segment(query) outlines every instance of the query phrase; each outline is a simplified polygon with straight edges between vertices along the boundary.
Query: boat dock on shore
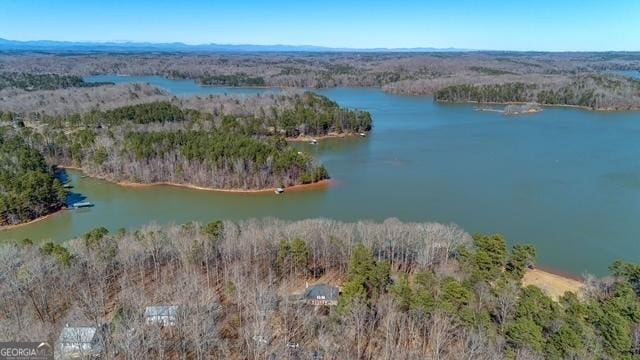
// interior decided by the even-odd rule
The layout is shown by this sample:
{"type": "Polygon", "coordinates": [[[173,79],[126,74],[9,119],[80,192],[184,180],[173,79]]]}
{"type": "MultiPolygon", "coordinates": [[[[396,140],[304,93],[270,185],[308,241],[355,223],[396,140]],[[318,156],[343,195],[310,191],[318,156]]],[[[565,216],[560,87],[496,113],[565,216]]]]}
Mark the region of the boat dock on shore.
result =
{"type": "Polygon", "coordinates": [[[75,209],[93,207],[94,205],[94,204],[90,202],[78,202],[71,204],[71,208],[75,209]]]}

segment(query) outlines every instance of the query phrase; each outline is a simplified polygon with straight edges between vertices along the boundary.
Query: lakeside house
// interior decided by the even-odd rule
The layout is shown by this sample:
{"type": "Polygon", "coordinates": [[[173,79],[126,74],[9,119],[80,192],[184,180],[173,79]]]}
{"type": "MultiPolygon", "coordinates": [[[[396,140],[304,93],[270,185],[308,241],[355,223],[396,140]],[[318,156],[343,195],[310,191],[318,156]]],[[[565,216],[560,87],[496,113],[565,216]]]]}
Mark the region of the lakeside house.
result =
{"type": "Polygon", "coordinates": [[[72,358],[87,358],[99,356],[102,350],[102,345],[100,340],[101,334],[106,328],[106,324],[100,327],[90,326],[70,326],[67,324],[62,330],[58,339],[56,346],[57,353],[56,358],[61,358],[65,359],[72,358]]]}
{"type": "Polygon", "coordinates": [[[340,288],[339,287],[327,284],[318,284],[307,287],[303,295],[303,301],[307,304],[317,306],[335,306],[337,305],[340,292],[340,288]]]}
{"type": "Polygon", "coordinates": [[[173,326],[177,325],[178,317],[178,305],[159,305],[157,306],[146,306],[144,314],[145,323],[148,325],[173,326]]]}

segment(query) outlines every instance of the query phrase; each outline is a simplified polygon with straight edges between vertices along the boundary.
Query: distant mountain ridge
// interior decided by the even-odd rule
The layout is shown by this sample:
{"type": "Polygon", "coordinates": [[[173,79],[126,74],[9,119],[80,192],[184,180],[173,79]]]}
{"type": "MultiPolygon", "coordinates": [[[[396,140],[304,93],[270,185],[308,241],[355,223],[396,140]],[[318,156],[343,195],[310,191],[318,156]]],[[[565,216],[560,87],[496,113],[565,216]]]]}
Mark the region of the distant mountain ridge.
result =
{"type": "Polygon", "coordinates": [[[266,45],[242,44],[217,44],[213,43],[192,45],[179,42],[167,43],[135,42],[76,42],[47,40],[19,41],[0,38],[0,51],[76,51],[99,52],[456,52],[475,51],[470,49],[421,47],[411,48],[340,48],[306,45],[286,45],[282,44],[266,45]]]}

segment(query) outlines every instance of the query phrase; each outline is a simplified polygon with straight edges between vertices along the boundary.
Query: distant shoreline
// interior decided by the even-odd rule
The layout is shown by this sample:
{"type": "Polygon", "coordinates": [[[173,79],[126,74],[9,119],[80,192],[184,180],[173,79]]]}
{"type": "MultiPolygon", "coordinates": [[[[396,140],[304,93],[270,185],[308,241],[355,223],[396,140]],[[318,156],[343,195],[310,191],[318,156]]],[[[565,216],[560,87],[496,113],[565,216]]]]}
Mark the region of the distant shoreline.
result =
{"type": "Polygon", "coordinates": [[[569,108],[585,110],[595,112],[635,112],[640,111],[640,109],[619,109],[607,108],[603,109],[597,108],[595,109],[591,107],[578,105],[558,104],[546,104],[526,102],[489,102],[467,101],[450,101],[436,100],[434,97],[434,101],[440,104],[464,104],[487,105],[519,105],[534,104],[542,107],[553,108],[551,107],[565,108],[569,108]]]}
{"type": "MultiPolygon", "coordinates": [[[[552,107],[582,109],[583,110],[597,112],[636,112],[640,111],[640,107],[634,108],[593,108],[588,106],[563,104],[546,104],[534,102],[489,102],[467,101],[456,101],[436,100],[434,95],[436,91],[425,93],[413,93],[409,91],[397,91],[393,89],[388,89],[383,85],[377,86],[344,86],[349,88],[378,89],[387,94],[407,96],[426,96],[433,97],[435,101],[441,104],[466,104],[489,105],[517,105],[534,104],[543,107],[552,107]]],[[[191,78],[187,77],[171,77],[167,75],[121,75],[101,74],[100,76],[124,76],[128,77],[147,76],[159,76],[166,79],[173,80],[190,80],[195,82],[198,86],[216,88],[240,89],[275,90],[291,90],[314,91],[334,88],[338,88],[341,86],[315,87],[303,87],[283,85],[262,85],[258,86],[246,85],[235,86],[231,85],[222,85],[204,84],[199,82],[199,78],[195,77],[191,78]]],[[[344,137],[339,135],[333,136],[320,136],[316,139],[340,137],[344,137]]],[[[296,140],[295,136],[286,139],[292,141],[305,141],[303,140],[296,140]]],[[[526,112],[522,114],[532,114],[540,111],[526,112]]]]}

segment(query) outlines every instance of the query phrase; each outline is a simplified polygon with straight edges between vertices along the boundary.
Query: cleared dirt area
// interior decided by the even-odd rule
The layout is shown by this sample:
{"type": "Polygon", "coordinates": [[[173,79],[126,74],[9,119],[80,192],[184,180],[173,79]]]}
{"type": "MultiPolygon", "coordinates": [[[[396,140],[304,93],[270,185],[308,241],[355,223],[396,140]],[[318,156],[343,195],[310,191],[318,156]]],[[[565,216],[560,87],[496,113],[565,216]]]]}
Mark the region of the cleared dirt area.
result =
{"type": "Polygon", "coordinates": [[[523,277],[523,286],[533,285],[542,289],[546,294],[554,299],[557,299],[567,291],[579,294],[583,286],[583,282],[539,269],[531,269],[523,277]]]}

